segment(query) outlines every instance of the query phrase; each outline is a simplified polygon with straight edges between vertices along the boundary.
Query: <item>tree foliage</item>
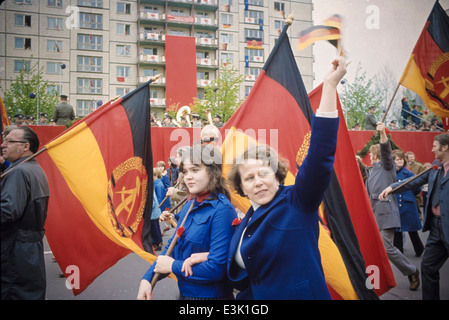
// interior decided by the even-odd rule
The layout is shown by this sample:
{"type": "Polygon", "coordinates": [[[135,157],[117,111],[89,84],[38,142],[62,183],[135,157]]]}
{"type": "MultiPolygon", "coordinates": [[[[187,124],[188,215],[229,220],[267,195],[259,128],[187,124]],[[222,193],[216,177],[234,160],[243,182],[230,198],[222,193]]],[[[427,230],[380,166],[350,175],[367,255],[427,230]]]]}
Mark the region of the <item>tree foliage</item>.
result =
{"type": "Polygon", "coordinates": [[[366,71],[362,71],[360,63],[355,74],[355,79],[353,83],[345,81],[342,87],[342,91],[339,95],[348,128],[352,128],[356,123],[360,123],[363,129],[365,124],[365,118],[368,112],[369,106],[374,106],[376,118],[381,119],[382,109],[380,107],[383,97],[380,93],[378,88],[374,84],[374,79],[367,79],[366,71]]]}
{"type": "Polygon", "coordinates": [[[205,95],[204,100],[200,100],[196,99],[191,107],[191,109],[200,114],[205,119],[209,109],[212,115],[217,114],[221,116],[221,120],[225,122],[229,119],[241,104],[239,98],[240,84],[243,82],[244,78],[232,64],[223,64],[217,78],[211,81],[209,85],[205,87],[205,95]]]}
{"type": "Polygon", "coordinates": [[[20,113],[24,115],[38,117],[38,112],[40,113],[45,112],[51,115],[59,100],[57,94],[49,94],[47,91],[48,85],[48,81],[43,79],[43,67],[39,70],[36,64],[30,67],[24,67],[18,74],[16,78],[12,81],[8,90],[4,90],[0,85],[0,90],[3,91],[3,99],[8,115],[12,117],[16,114],[20,113]]]}

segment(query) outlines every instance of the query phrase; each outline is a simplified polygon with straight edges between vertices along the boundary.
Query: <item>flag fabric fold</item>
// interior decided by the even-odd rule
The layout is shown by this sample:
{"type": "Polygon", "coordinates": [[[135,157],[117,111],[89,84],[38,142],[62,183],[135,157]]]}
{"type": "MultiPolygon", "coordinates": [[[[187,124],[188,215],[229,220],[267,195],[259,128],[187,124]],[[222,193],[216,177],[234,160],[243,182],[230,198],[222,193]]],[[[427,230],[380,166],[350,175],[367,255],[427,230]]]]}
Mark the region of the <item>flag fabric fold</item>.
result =
{"type": "Polygon", "coordinates": [[[149,90],[149,82],[122,98],[105,104],[73,127],[45,145],[47,152],[40,156],[38,160],[47,175],[51,194],[46,225],[46,236],[51,249],[58,263],[69,280],[73,265],[79,270],[79,280],[72,288],[75,295],[81,293],[99,275],[132,251],[152,263],[155,259],[149,234],[153,190],[149,90]]]}
{"type": "Polygon", "coordinates": [[[5,106],[0,96],[0,108],[1,126],[1,132],[3,133],[6,127],[7,126],[11,124],[7,114],[5,106]]]}
{"type": "MultiPolygon", "coordinates": [[[[330,186],[325,196],[325,200],[320,211],[323,222],[320,226],[319,245],[325,277],[333,299],[378,299],[376,294],[382,294],[395,285],[393,276],[363,184],[346,127],[341,125],[344,120],[340,109],[340,125],[335,168],[330,186]],[[375,292],[366,286],[366,267],[370,264],[380,265],[380,288],[375,292]],[[342,189],[339,179],[346,174],[343,170],[352,170],[359,180],[351,186],[344,184],[345,188],[351,187],[351,191],[342,189]],[[358,221],[365,220],[365,225],[353,224],[353,216],[357,216],[358,221]],[[354,202],[349,213],[346,199],[354,202]],[[355,186],[357,197],[349,197],[355,186]],[[362,204],[363,212],[356,208],[362,204]],[[342,161],[346,164],[342,166],[338,166],[342,161]]],[[[293,184],[297,168],[294,164],[299,165],[307,152],[310,135],[310,125],[314,109],[318,107],[321,96],[321,86],[311,93],[312,105],[299,72],[286,31],[289,25],[286,25],[247,98],[225,125],[222,132],[226,133],[222,148],[225,166],[224,170],[226,174],[233,159],[241,153],[250,142],[267,143],[290,162],[290,171],[287,176],[285,185],[293,184]]],[[[234,204],[245,213],[250,205],[248,199],[240,197],[234,193],[231,198],[234,204]]]]}
{"type": "Polygon", "coordinates": [[[438,1],[436,1],[410,57],[399,83],[403,86],[417,93],[424,101],[427,106],[437,115],[443,117],[449,117],[449,17],[441,6],[438,1]]]}

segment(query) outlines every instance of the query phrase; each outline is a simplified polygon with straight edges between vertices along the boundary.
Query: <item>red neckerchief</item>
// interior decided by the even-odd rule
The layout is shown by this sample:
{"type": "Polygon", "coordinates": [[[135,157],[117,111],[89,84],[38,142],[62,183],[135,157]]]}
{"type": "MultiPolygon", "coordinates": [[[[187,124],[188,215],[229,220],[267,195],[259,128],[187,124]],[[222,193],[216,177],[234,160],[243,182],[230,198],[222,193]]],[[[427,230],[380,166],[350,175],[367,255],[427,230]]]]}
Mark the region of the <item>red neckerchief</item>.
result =
{"type": "Polygon", "coordinates": [[[196,201],[199,203],[201,203],[211,195],[212,194],[208,191],[203,191],[205,192],[202,192],[196,195],[196,201]]]}

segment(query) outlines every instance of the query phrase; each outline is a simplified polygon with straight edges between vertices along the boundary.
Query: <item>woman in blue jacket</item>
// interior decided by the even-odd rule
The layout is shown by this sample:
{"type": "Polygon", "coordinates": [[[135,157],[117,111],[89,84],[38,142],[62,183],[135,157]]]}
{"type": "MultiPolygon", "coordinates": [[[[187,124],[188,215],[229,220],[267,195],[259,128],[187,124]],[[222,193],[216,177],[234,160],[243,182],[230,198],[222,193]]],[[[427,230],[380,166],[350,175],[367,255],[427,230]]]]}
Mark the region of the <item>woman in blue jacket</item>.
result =
{"type": "Polygon", "coordinates": [[[194,204],[184,224],[184,229],[175,246],[171,256],[164,256],[173,239],[171,239],[162,253],[144,276],[139,287],[138,299],[152,299],[151,281],[155,273],[166,274],[173,273],[177,276],[180,293],[180,299],[184,300],[211,299],[233,299],[232,289],[226,278],[226,265],[228,248],[233,231],[232,222],[237,216],[234,208],[230,202],[230,194],[226,187],[222,172],[222,155],[214,146],[206,145],[185,149],[181,157],[180,169],[184,176],[184,181],[193,198],[185,204],[179,215],[179,221],[183,220],[192,204],[194,204]],[[207,260],[195,265],[193,269],[194,275],[186,277],[182,269],[185,260],[193,254],[201,252],[208,252],[207,260]]]}
{"type": "MultiPolygon", "coordinates": [[[[417,231],[422,230],[422,224],[420,220],[415,196],[422,190],[418,187],[417,189],[405,191],[405,192],[395,194],[398,204],[401,223],[401,230],[395,232],[394,245],[403,253],[403,232],[408,232],[417,257],[421,256],[424,250],[424,248],[417,231]]],[[[399,150],[395,150],[391,153],[395,162],[397,171],[397,182],[402,181],[410,177],[414,176],[414,173],[409,170],[405,167],[405,156],[403,152],[399,150]]]]}
{"type": "Polygon", "coordinates": [[[234,189],[242,196],[248,197],[252,206],[234,232],[228,253],[227,274],[234,287],[239,290],[238,299],[331,299],[324,277],[318,245],[319,229],[318,209],[330,180],[336,148],[338,127],[339,122],[336,101],[336,87],[346,72],[346,64],[341,56],[333,61],[333,68],[325,78],[320,105],[312,120],[310,145],[308,153],[297,173],[294,186],[283,186],[289,165],[267,146],[258,146],[248,149],[233,165],[228,178],[234,189]]]}

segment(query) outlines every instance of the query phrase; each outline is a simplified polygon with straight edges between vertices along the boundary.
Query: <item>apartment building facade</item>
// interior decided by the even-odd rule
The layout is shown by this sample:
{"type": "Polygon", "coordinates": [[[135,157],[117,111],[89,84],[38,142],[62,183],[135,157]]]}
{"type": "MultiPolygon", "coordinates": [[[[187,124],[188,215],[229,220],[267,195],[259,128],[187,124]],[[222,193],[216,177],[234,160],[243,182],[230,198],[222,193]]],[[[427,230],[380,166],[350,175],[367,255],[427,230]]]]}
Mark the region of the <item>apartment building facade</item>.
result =
{"type": "MultiPolygon", "coordinates": [[[[44,78],[50,82],[49,91],[68,95],[78,117],[86,115],[111,98],[124,95],[157,74],[164,74],[151,87],[151,109],[161,114],[166,110],[165,89],[168,80],[164,75],[166,64],[165,57],[165,36],[172,35],[194,37],[196,45],[197,89],[199,100],[204,96],[204,87],[217,77],[223,63],[231,63],[246,77],[240,91],[241,100],[248,94],[263,66],[284,24],[283,14],[293,14],[295,19],[288,32],[295,49],[297,34],[312,25],[313,0],[102,0],[6,0],[0,6],[0,75],[2,87],[6,88],[22,68],[35,64],[44,71],[44,78]]],[[[307,89],[311,91],[313,83],[313,56],[311,47],[299,52],[293,49],[307,89]]]]}

